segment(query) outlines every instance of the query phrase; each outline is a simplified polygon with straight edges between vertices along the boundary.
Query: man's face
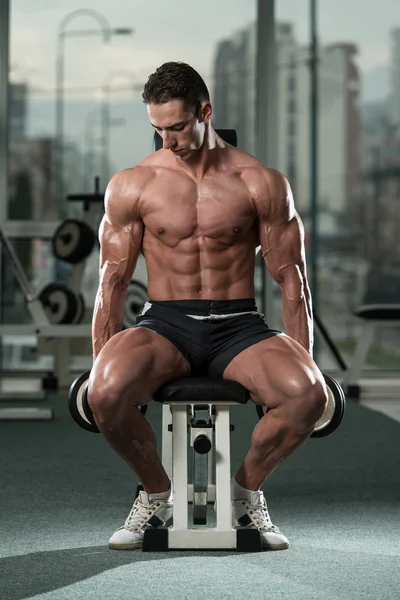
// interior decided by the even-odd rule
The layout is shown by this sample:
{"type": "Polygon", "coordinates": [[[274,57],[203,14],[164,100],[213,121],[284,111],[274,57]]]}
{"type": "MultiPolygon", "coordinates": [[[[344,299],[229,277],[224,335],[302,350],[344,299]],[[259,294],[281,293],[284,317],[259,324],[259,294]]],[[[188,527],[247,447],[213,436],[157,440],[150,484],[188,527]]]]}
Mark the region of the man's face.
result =
{"type": "Polygon", "coordinates": [[[187,109],[181,100],[173,100],[163,104],[147,104],[146,106],[150,121],[153,126],[163,139],[163,147],[172,151],[176,157],[182,160],[188,160],[196,153],[203,144],[205,132],[205,124],[199,116],[194,114],[194,112],[187,109]]]}

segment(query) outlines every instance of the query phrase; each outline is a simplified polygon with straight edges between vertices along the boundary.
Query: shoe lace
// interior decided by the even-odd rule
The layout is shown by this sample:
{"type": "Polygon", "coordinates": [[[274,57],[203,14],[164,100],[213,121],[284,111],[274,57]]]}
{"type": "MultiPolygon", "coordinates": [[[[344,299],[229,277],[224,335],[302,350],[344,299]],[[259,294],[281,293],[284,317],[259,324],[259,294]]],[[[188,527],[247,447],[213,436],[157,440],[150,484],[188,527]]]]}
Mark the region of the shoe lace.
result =
{"type": "Polygon", "coordinates": [[[248,501],[242,501],[245,507],[251,517],[253,522],[258,529],[262,532],[267,532],[280,533],[279,528],[272,523],[268,510],[265,498],[262,498],[261,503],[257,504],[253,504],[248,501]]]}
{"type": "Polygon", "coordinates": [[[146,526],[149,519],[155,512],[156,507],[160,506],[160,502],[156,502],[152,504],[147,506],[142,503],[138,496],[135,501],[131,510],[125,522],[124,527],[126,529],[139,532],[146,526]]]}

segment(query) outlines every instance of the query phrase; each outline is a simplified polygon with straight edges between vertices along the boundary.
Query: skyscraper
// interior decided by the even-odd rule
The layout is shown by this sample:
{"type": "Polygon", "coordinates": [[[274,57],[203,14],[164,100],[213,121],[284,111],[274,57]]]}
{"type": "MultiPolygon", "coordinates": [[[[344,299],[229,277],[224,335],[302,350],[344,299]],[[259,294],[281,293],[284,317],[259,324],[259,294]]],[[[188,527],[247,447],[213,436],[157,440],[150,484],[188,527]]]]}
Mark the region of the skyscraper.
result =
{"type": "Polygon", "coordinates": [[[28,88],[26,83],[10,83],[9,92],[9,135],[11,141],[20,141],[26,139],[27,103],[28,88]]]}
{"type": "MultiPolygon", "coordinates": [[[[333,214],[345,211],[356,186],[360,169],[359,158],[359,144],[360,132],[358,98],[359,94],[359,74],[354,58],[358,51],[354,44],[339,43],[319,48],[319,198],[321,208],[333,214]]],[[[309,50],[297,41],[292,23],[278,23],[276,27],[277,95],[277,168],[287,175],[295,195],[297,205],[304,215],[309,208],[310,196],[310,74],[308,62],[309,50]]],[[[215,123],[216,127],[233,127],[238,131],[239,146],[255,155],[255,103],[256,27],[252,24],[220,43],[216,52],[214,73],[215,79],[214,95],[215,123]]]]}
{"type": "Polygon", "coordinates": [[[391,89],[390,106],[391,120],[394,125],[400,126],[400,28],[396,28],[391,33],[391,70],[390,77],[391,89]]]}

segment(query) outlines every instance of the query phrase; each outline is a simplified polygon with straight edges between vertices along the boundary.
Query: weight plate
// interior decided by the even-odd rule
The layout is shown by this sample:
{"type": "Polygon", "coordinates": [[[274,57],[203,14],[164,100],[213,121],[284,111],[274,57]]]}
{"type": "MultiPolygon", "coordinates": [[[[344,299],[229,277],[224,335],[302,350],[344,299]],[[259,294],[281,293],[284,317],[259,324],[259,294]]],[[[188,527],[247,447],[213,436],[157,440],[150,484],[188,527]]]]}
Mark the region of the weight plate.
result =
{"type": "Polygon", "coordinates": [[[344,392],[339,383],[332,377],[323,373],[328,391],[328,401],[325,410],[323,414],[315,426],[314,430],[311,437],[316,438],[326,437],[335,431],[339,427],[344,415],[346,403],[344,392]]]}
{"type": "Polygon", "coordinates": [[[82,293],[80,293],[76,296],[78,304],[78,309],[74,321],[73,319],[73,324],[80,324],[82,321],[84,317],[86,309],[84,297],[82,293]]]}
{"type": "Polygon", "coordinates": [[[80,311],[80,306],[78,296],[70,289],[61,283],[53,282],[55,283],[48,284],[40,293],[38,297],[51,324],[69,324],[74,323],[80,311]]]}
{"type": "Polygon", "coordinates": [[[87,258],[92,251],[94,246],[96,237],[94,231],[86,222],[75,219],[67,219],[61,223],[53,234],[52,243],[52,249],[55,256],[60,260],[73,264],[79,263],[87,258]]]}
{"type": "Polygon", "coordinates": [[[124,306],[124,328],[128,329],[135,326],[136,320],[140,313],[143,306],[148,299],[147,290],[146,286],[136,280],[132,280],[129,285],[124,306]]]}
{"type": "Polygon", "coordinates": [[[69,389],[68,398],[68,405],[70,413],[75,422],[81,427],[87,430],[95,433],[99,433],[98,429],[89,406],[88,407],[85,391],[90,374],[90,370],[84,372],[76,378],[69,389]]]}

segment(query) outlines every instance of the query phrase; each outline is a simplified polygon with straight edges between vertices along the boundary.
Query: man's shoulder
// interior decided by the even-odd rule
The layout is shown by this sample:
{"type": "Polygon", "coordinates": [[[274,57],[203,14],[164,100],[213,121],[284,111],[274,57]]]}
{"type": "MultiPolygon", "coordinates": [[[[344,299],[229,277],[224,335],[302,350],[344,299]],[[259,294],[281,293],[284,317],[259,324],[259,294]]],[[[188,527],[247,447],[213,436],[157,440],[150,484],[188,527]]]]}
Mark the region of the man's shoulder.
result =
{"type": "Polygon", "coordinates": [[[151,177],[151,173],[149,169],[136,165],[119,171],[113,176],[108,185],[105,194],[104,202],[106,215],[113,222],[126,224],[139,219],[140,215],[139,203],[142,191],[151,177]]]}
{"type": "Polygon", "coordinates": [[[264,188],[278,188],[287,186],[287,180],[284,174],[273,168],[267,166],[254,156],[244,151],[240,150],[238,156],[239,164],[243,180],[253,187],[254,186],[264,188]]]}
{"type": "Polygon", "coordinates": [[[161,170],[170,169],[176,168],[176,161],[170,151],[165,149],[161,149],[154,152],[142,159],[140,163],[134,168],[143,170],[143,172],[150,173],[154,175],[161,170]]]}
{"type": "Polygon", "coordinates": [[[246,185],[251,197],[252,202],[259,216],[272,215],[284,211],[289,198],[292,198],[290,187],[285,175],[279,171],[263,164],[259,159],[248,153],[241,151],[241,159],[242,163],[240,169],[242,179],[246,185]]]}
{"type": "Polygon", "coordinates": [[[145,180],[149,179],[152,175],[153,170],[151,166],[143,161],[136,165],[128,168],[123,169],[117,172],[112,178],[108,186],[116,187],[123,187],[137,184],[141,185],[145,180]]]}

